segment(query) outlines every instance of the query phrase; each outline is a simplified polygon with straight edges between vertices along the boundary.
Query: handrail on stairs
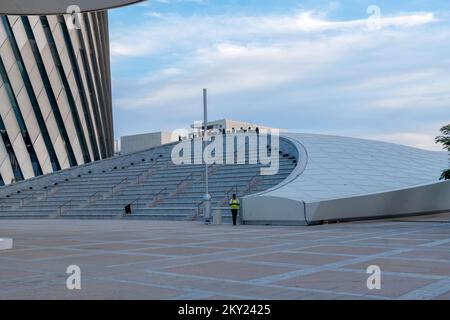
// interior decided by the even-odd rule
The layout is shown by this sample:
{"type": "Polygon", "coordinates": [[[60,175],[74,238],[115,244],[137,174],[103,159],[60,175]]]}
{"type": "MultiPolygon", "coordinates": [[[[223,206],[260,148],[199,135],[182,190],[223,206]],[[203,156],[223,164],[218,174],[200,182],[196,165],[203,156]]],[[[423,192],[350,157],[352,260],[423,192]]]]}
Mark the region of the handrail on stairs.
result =
{"type": "Polygon", "coordinates": [[[117,188],[123,184],[123,183],[128,181],[128,177],[127,177],[123,179],[118,183],[113,186],[112,187],[112,195],[114,195],[117,188]]]}
{"type": "Polygon", "coordinates": [[[168,187],[164,187],[164,188],[159,191],[159,192],[155,194],[152,200],[149,205],[149,207],[150,207],[156,204],[156,201],[157,203],[159,199],[158,198],[164,191],[168,190],[168,187]]]}
{"type": "Polygon", "coordinates": [[[32,195],[28,195],[27,197],[21,199],[20,202],[20,207],[22,207],[27,203],[25,203],[27,199],[28,201],[31,197],[32,200],[35,196],[34,194],[30,194],[32,195]]]}
{"type": "Polygon", "coordinates": [[[58,207],[59,211],[59,215],[62,216],[63,212],[63,208],[65,207],[69,207],[69,211],[72,206],[73,199],[71,199],[69,200],[58,207]]]}
{"type": "Polygon", "coordinates": [[[98,191],[88,197],[88,203],[91,204],[95,202],[92,200],[96,200],[97,196],[102,193],[104,192],[102,191],[98,191]]]}

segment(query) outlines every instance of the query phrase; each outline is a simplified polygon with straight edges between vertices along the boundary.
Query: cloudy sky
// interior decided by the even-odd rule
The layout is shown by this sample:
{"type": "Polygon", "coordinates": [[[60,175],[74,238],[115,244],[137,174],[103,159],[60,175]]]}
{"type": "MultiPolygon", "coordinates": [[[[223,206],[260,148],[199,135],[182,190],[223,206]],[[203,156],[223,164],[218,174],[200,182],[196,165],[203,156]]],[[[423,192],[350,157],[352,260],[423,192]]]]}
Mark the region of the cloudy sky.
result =
{"type": "Polygon", "coordinates": [[[115,126],[116,136],[188,127],[193,121],[202,119],[202,87],[209,88],[210,119],[229,118],[305,132],[327,133],[383,140],[436,150],[441,148],[433,143],[440,127],[450,122],[450,2],[443,0],[382,1],[242,0],[151,0],[144,3],[110,11],[110,20],[115,126]]]}

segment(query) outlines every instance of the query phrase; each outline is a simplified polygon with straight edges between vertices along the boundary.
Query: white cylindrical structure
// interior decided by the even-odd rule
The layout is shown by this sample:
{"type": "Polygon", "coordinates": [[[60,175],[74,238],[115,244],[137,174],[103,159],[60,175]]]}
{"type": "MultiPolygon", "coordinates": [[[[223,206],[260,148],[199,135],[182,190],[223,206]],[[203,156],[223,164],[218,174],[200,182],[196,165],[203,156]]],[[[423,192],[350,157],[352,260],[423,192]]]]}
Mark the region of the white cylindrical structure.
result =
{"type": "Polygon", "coordinates": [[[204,209],[204,213],[205,223],[209,225],[211,218],[211,197],[209,193],[208,170],[208,165],[207,160],[205,157],[205,150],[207,141],[207,126],[208,122],[207,117],[207,89],[203,89],[203,96],[204,112],[203,135],[202,151],[204,164],[205,164],[205,171],[204,175],[205,179],[205,193],[203,197],[204,209]]]}
{"type": "Polygon", "coordinates": [[[0,250],[5,250],[12,249],[13,247],[13,240],[9,238],[0,238],[0,250]]]}
{"type": "Polygon", "coordinates": [[[215,210],[214,212],[214,216],[213,221],[214,225],[221,225],[222,223],[222,215],[221,210],[215,210]]]}

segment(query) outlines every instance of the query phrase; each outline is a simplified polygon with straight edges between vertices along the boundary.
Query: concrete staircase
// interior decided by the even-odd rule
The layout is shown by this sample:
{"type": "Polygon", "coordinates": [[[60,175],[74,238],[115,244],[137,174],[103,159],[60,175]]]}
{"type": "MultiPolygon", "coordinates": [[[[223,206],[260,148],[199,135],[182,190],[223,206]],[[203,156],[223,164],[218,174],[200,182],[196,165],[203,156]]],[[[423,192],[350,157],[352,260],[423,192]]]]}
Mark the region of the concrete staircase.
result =
{"type": "MultiPolygon", "coordinates": [[[[196,164],[175,165],[171,159],[171,152],[175,144],[169,144],[141,152],[116,157],[69,169],[52,174],[17,183],[17,184],[0,188],[0,218],[29,219],[49,218],[66,219],[70,218],[83,219],[153,219],[176,220],[197,219],[202,216],[202,196],[204,192],[204,166],[196,164]],[[131,214],[125,214],[125,206],[130,206],[131,214]]],[[[298,155],[294,146],[287,140],[281,138],[278,152],[280,156],[279,173],[271,176],[260,176],[261,164],[248,164],[249,158],[255,154],[247,150],[245,156],[247,164],[214,164],[209,167],[209,188],[212,199],[213,210],[224,210],[225,220],[229,219],[228,200],[233,192],[240,197],[266,190],[279,184],[293,171],[298,161],[298,155]]],[[[262,147],[272,152],[270,144],[262,147]]],[[[234,150],[236,158],[237,146],[234,150]]]]}

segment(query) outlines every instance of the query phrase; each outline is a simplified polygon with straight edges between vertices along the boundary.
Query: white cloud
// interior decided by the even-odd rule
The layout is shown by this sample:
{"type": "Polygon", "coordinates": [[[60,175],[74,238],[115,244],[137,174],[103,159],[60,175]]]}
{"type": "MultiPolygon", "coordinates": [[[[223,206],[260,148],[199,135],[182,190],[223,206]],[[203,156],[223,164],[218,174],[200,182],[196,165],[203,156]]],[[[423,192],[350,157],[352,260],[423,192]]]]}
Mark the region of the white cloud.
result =
{"type": "MultiPolygon", "coordinates": [[[[157,16],[160,21],[147,23],[131,29],[116,30],[112,37],[111,48],[113,57],[128,56],[139,56],[157,53],[171,48],[188,47],[209,44],[215,39],[219,39],[219,43],[225,39],[246,40],[253,38],[260,39],[278,37],[278,38],[307,35],[311,33],[334,31],[368,31],[368,19],[341,21],[331,21],[323,18],[324,13],[306,11],[290,16],[242,16],[238,17],[226,16],[193,16],[185,17],[171,14],[165,15],[153,12],[147,13],[153,17],[157,16]]],[[[436,20],[432,13],[417,13],[413,14],[405,14],[389,17],[381,17],[379,25],[383,28],[409,28],[430,23],[436,20]]]]}
{"type": "Polygon", "coordinates": [[[436,135],[428,133],[404,132],[399,133],[385,134],[376,134],[368,136],[368,138],[405,145],[406,145],[418,148],[431,150],[436,151],[443,151],[441,146],[438,145],[434,142],[436,135]]]}
{"type": "Polygon", "coordinates": [[[450,61],[445,53],[450,51],[450,29],[431,13],[412,13],[381,17],[381,30],[371,31],[367,29],[367,20],[334,21],[327,19],[326,14],[309,11],[285,16],[187,16],[159,14],[149,22],[129,29],[114,30],[112,36],[113,64],[123,65],[137,59],[143,64],[139,75],[114,77],[115,107],[125,112],[134,110],[151,112],[152,120],[148,120],[147,126],[156,126],[177,116],[184,119],[192,115],[192,108],[201,104],[201,88],[209,87],[214,114],[253,121],[281,127],[301,126],[305,128],[340,133],[351,132],[353,136],[374,138],[431,149],[440,149],[434,145],[434,130],[419,128],[420,121],[433,127],[437,121],[450,121],[448,106],[450,102],[450,61]],[[160,66],[147,68],[142,58],[157,65],[160,60],[160,66]]]}

